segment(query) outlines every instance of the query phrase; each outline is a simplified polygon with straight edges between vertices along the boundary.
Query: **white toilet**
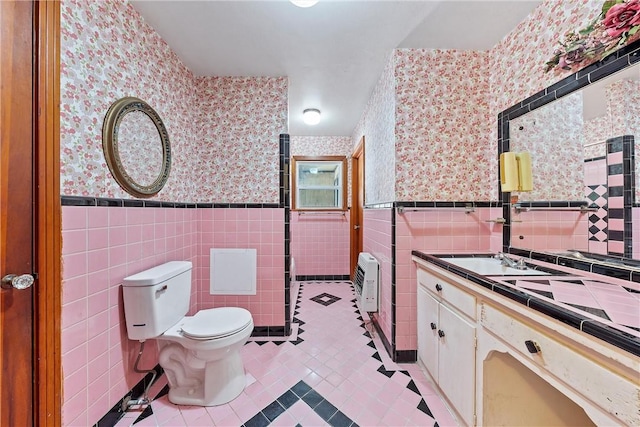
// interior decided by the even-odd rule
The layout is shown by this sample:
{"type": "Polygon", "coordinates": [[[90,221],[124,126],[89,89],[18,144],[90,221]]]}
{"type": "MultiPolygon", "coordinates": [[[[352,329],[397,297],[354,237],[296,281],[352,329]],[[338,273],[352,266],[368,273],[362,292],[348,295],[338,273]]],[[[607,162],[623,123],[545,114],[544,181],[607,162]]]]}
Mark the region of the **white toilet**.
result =
{"type": "Polygon", "coordinates": [[[190,306],[192,262],[172,261],[125,278],[123,282],[123,296],[126,322],[129,339],[141,341],[157,338],[160,351],[159,362],[167,376],[170,389],[168,397],[172,403],[183,405],[214,406],[226,403],[237,397],[245,388],[245,375],[242,361],[239,351],[249,338],[254,326],[250,312],[242,308],[230,307],[201,310],[193,316],[185,316],[190,306]]]}

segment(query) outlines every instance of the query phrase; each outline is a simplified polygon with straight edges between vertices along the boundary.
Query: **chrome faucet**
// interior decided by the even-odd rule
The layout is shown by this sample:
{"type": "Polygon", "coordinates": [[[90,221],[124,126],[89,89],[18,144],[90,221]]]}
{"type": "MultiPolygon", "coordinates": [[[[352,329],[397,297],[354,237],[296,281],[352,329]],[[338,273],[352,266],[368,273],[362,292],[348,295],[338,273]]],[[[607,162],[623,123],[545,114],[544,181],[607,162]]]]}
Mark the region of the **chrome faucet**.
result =
{"type": "Polygon", "coordinates": [[[501,264],[506,266],[520,270],[526,270],[527,267],[523,257],[516,261],[500,251],[499,253],[494,256],[495,259],[501,260],[501,264]]]}

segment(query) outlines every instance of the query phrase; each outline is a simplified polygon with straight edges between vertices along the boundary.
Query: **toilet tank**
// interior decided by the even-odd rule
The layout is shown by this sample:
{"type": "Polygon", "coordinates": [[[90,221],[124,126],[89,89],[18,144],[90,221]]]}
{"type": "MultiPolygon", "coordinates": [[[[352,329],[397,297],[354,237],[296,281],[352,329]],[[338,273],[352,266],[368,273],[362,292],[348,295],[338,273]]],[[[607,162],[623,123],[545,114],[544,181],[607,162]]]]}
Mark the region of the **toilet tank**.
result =
{"type": "Polygon", "coordinates": [[[125,278],[123,282],[123,297],[126,325],[129,339],[141,341],[157,337],[183,318],[189,310],[190,303],[192,262],[184,261],[171,261],[125,278]]]}

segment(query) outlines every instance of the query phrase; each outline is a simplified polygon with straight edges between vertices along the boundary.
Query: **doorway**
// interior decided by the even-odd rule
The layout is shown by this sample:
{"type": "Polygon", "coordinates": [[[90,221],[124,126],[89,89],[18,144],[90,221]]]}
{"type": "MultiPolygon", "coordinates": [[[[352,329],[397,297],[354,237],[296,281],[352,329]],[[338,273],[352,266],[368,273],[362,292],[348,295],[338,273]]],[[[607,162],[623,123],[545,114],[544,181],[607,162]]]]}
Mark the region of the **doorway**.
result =
{"type": "Polygon", "coordinates": [[[352,154],[351,165],[351,204],[350,221],[351,225],[350,242],[350,264],[351,278],[353,281],[358,260],[359,253],[363,251],[363,227],[364,191],[364,178],[365,156],[364,145],[365,147],[365,138],[363,135],[352,154]]]}
{"type": "Polygon", "coordinates": [[[0,50],[2,57],[0,68],[0,147],[2,154],[0,165],[0,277],[4,279],[0,296],[0,425],[61,425],[60,303],[60,257],[61,253],[59,177],[59,65],[60,3],[53,1],[1,1],[0,6],[0,50]]]}

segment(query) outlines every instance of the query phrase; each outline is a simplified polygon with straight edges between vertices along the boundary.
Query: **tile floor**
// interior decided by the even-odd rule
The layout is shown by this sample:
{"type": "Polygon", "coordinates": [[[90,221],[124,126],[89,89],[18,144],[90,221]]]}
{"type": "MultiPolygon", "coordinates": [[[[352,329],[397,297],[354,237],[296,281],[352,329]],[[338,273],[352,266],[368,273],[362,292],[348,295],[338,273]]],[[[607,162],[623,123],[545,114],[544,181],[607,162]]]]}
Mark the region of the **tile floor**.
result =
{"type": "Polygon", "coordinates": [[[228,404],[215,407],[179,407],[170,403],[167,398],[166,380],[162,377],[151,389],[150,395],[155,397],[150,406],[144,410],[127,412],[117,426],[313,426],[447,426],[456,424],[446,407],[417,364],[395,364],[389,358],[372,326],[361,317],[356,305],[352,285],[348,282],[305,282],[299,285],[294,311],[294,319],[297,335],[284,341],[280,338],[270,339],[253,338],[242,350],[248,385],[240,396],[228,404]]]}

